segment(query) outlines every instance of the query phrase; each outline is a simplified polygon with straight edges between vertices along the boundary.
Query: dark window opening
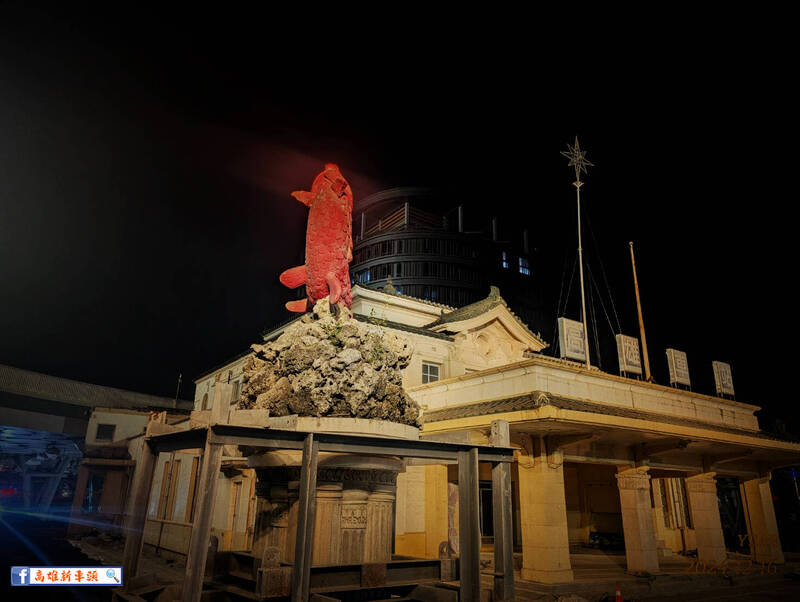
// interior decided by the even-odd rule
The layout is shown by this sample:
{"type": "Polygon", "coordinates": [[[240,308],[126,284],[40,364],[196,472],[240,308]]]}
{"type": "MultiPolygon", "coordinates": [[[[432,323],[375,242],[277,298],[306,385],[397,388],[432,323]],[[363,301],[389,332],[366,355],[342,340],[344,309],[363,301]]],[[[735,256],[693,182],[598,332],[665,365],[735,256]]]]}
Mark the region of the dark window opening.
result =
{"type": "Polygon", "coordinates": [[[114,435],[115,431],[116,425],[110,424],[98,424],[95,438],[98,440],[105,440],[109,441],[113,440],[114,435]]]}
{"type": "Polygon", "coordinates": [[[480,482],[479,487],[479,500],[480,532],[483,537],[493,537],[493,515],[492,492],[492,482],[480,482]]]}

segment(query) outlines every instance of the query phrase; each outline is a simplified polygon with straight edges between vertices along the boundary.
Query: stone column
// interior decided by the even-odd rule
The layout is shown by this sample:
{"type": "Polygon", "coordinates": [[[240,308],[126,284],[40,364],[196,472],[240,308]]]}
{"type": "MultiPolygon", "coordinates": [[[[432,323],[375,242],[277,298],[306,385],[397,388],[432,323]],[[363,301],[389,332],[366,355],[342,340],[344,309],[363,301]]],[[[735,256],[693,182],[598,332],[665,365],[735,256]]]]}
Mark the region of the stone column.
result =
{"type": "Polygon", "coordinates": [[[365,534],[367,523],[367,509],[369,492],[365,489],[359,487],[363,484],[355,482],[352,486],[343,490],[342,496],[340,521],[341,537],[340,560],[342,564],[357,564],[363,562],[365,534]]]}
{"type": "Polygon", "coordinates": [[[784,557],[781,546],[769,482],[772,475],[757,478],[742,483],[741,488],[746,520],[748,527],[748,534],[752,558],[754,562],[763,563],[784,563],[784,557]]]}
{"type": "MultiPolygon", "coordinates": [[[[292,562],[294,558],[290,555],[289,544],[289,518],[291,505],[287,483],[275,483],[259,480],[256,487],[258,515],[256,525],[256,542],[253,547],[254,554],[261,556],[267,548],[277,548],[280,552],[279,559],[283,562],[292,562]]],[[[296,489],[292,501],[296,506],[296,489]]]]}
{"type": "Polygon", "coordinates": [[[272,528],[271,522],[273,505],[267,498],[269,494],[269,487],[264,487],[261,482],[257,480],[256,485],[255,516],[254,520],[253,533],[252,554],[260,558],[268,544],[268,540],[271,534],[272,528]]]}
{"type": "MultiPolygon", "coordinates": [[[[316,492],[316,511],[315,518],[312,565],[320,565],[337,564],[339,560],[341,539],[340,534],[340,517],[342,497],[342,482],[318,482],[316,492]]],[[[319,477],[324,477],[331,471],[319,470],[319,477]]]]}
{"type": "Polygon", "coordinates": [[[563,456],[560,450],[551,450],[549,454],[544,437],[532,438],[525,434],[524,446],[529,453],[518,457],[520,508],[520,517],[522,533],[523,563],[521,573],[521,579],[546,583],[573,582],[573,574],[570,563],[563,468],[563,456]]]}
{"type": "MultiPolygon", "coordinates": [[[[275,535],[283,538],[283,545],[280,549],[284,550],[284,562],[295,563],[296,532],[297,532],[299,508],[299,480],[288,481],[287,489],[286,508],[285,519],[282,515],[280,519],[281,526],[285,523],[285,528],[283,532],[279,532],[275,535]]],[[[299,478],[299,469],[297,472],[299,478]]]]}
{"type": "Polygon", "coordinates": [[[716,566],[724,563],[727,557],[718,504],[715,472],[708,472],[699,474],[685,479],[688,501],[692,522],[696,537],[698,560],[707,564],[716,566]]]}
{"type": "Polygon", "coordinates": [[[364,562],[387,562],[391,561],[393,515],[395,496],[395,486],[390,484],[377,484],[369,495],[367,505],[367,522],[365,531],[364,562]]]}
{"type": "Polygon", "coordinates": [[[620,496],[621,507],[628,573],[655,573],[659,571],[659,566],[650,499],[650,477],[647,473],[650,467],[645,466],[622,470],[616,475],[620,496]]]}

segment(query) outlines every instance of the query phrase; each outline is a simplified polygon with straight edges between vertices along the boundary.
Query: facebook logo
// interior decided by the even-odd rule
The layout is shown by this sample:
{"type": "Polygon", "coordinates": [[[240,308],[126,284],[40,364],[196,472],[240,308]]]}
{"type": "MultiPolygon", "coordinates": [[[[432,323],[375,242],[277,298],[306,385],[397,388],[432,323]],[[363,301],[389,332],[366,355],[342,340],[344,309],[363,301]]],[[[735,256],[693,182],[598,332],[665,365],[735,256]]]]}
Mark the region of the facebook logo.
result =
{"type": "Polygon", "coordinates": [[[28,578],[28,567],[11,567],[11,585],[14,586],[29,585],[28,578]]]}

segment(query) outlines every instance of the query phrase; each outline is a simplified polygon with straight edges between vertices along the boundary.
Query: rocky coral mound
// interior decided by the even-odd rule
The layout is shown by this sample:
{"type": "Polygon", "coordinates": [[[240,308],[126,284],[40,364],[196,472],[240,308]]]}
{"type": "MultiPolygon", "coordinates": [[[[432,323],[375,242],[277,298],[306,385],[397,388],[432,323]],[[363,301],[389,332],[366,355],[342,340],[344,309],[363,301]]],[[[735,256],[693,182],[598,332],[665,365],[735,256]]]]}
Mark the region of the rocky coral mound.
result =
{"type": "Polygon", "coordinates": [[[303,416],[342,416],[385,420],[416,426],[420,425],[420,406],[403,391],[401,370],[407,366],[413,350],[408,341],[385,330],[376,319],[366,323],[356,320],[346,309],[339,309],[338,315],[333,316],[326,297],[316,303],[312,312],[305,315],[273,342],[251,345],[254,352],[244,369],[244,384],[239,402],[241,409],[268,409],[272,416],[296,414],[303,416]]]}

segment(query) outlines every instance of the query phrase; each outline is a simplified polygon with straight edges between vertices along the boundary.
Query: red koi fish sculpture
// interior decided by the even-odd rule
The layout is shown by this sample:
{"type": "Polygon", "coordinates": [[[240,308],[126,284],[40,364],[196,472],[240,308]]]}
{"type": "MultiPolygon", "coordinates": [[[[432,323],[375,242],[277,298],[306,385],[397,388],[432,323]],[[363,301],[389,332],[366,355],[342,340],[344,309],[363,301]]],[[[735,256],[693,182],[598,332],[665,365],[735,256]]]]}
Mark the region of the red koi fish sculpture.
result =
{"type": "Polygon", "coordinates": [[[349,308],[352,302],[350,283],[349,264],[352,259],[352,218],[353,196],[351,188],[336,165],[329,163],[314,179],[310,192],[296,191],[291,195],[309,208],[306,239],[305,264],[285,270],[280,276],[280,282],[286,286],[293,289],[306,284],[307,299],[286,302],[287,310],[294,312],[304,312],[317,301],[329,295],[331,305],[341,302],[349,308]]]}

